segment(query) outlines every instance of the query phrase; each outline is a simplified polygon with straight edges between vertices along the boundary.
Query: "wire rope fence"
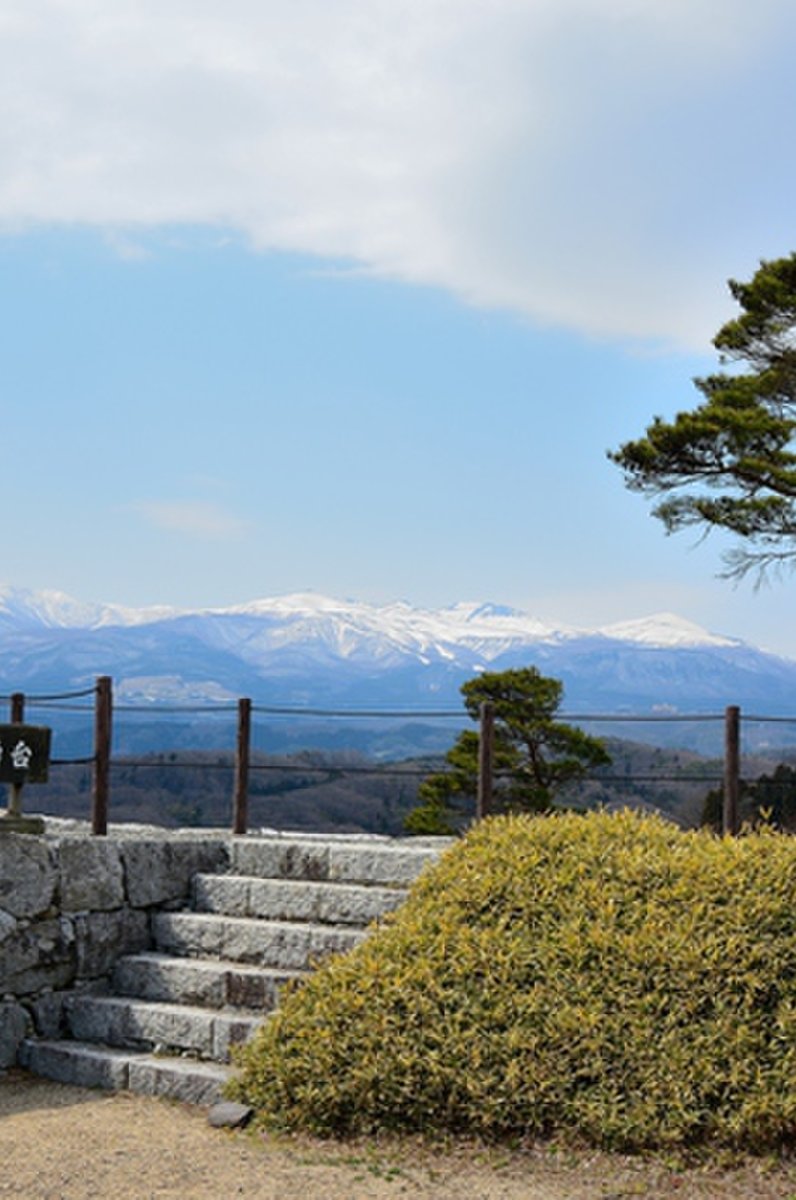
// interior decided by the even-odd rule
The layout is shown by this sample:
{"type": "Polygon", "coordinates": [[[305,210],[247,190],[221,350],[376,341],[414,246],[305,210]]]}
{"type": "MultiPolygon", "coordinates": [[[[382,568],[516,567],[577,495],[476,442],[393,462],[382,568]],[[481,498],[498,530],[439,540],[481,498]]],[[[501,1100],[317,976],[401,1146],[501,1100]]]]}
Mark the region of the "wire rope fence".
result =
{"type": "MultiPolygon", "coordinates": [[[[0,704],[9,704],[11,725],[24,723],[27,712],[83,714],[92,716],[93,740],[91,754],[51,757],[50,765],[91,767],[91,832],[98,837],[107,833],[111,793],[111,768],[191,768],[198,771],[231,771],[232,832],[243,836],[249,828],[248,806],[252,774],[272,772],[339,777],[375,775],[418,780],[439,772],[439,766],[384,761],[370,765],[349,762],[297,763],[273,757],[264,763],[252,757],[252,727],[256,717],[345,721],[394,720],[466,722],[469,714],[462,708],[342,708],[254,703],[248,698],[211,704],[167,704],[114,702],[111,677],[100,675],[92,686],[68,691],[26,694],[19,692],[0,695],[0,704]],[[145,715],[156,718],[179,715],[223,718],[234,728],[234,748],[228,756],[211,760],[174,753],[153,758],[133,755],[112,755],[112,729],[115,714],[145,715]]],[[[715,773],[660,772],[612,773],[603,768],[586,775],[602,783],[625,787],[643,784],[708,784],[722,789],[721,827],[725,834],[736,835],[739,828],[739,801],[742,784],[740,747],[742,718],[740,706],[730,705],[719,713],[623,713],[563,712],[556,719],[578,725],[713,724],[723,728],[724,746],[722,768],[715,773]]],[[[475,818],[487,817],[495,803],[495,784],[504,773],[494,767],[495,714],[493,704],[482,704],[479,716],[479,757],[475,818]]],[[[796,726],[796,715],[743,714],[744,723],[796,726]]]]}

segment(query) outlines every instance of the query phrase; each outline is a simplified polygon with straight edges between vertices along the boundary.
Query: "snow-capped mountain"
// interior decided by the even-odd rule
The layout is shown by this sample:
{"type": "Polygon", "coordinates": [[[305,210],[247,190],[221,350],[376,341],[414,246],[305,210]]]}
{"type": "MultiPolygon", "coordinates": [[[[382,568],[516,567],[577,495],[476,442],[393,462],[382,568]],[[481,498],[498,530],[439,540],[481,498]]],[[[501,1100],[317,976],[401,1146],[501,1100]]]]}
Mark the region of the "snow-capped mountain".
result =
{"type": "Polygon", "coordinates": [[[37,591],[0,584],[0,622],[4,625],[36,628],[40,626],[55,628],[95,628],[105,625],[134,625],[175,615],[179,610],[165,606],[157,606],[135,609],[122,606],[80,602],[59,591],[46,589],[37,591]]]}
{"type": "Polygon", "coordinates": [[[548,625],[512,608],[472,602],[431,611],[399,602],[379,606],[309,594],[284,595],[226,608],[187,610],[162,607],[135,609],[113,605],[80,603],[59,592],[36,592],[7,586],[0,588],[0,690],[39,693],[83,687],[101,673],[113,676],[117,697],[148,702],[232,698],[246,694],[259,702],[302,706],[457,707],[460,682],[478,672],[532,664],[565,682],[565,707],[571,711],[649,712],[661,707],[683,712],[718,711],[731,702],[763,714],[796,712],[796,663],[758,650],[740,640],[712,633],[668,613],[593,629],[548,625]]]}

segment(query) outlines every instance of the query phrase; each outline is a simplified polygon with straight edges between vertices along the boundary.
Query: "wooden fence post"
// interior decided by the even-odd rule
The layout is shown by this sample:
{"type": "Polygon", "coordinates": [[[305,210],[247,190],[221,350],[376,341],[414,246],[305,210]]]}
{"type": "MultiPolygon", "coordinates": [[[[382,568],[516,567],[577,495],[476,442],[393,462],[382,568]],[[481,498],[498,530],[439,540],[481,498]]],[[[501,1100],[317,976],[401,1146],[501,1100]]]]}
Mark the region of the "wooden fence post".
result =
{"type": "Polygon", "coordinates": [[[494,708],[491,702],[482,702],[480,706],[480,721],[477,798],[476,803],[476,819],[481,820],[490,813],[492,805],[493,785],[494,723],[494,708]]]}
{"type": "Polygon", "coordinates": [[[722,831],[724,835],[737,836],[739,829],[740,760],[740,708],[736,706],[728,706],[725,711],[725,746],[722,831]]]}
{"type": "Polygon", "coordinates": [[[246,835],[248,824],[248,785],[250,750],[251,716],[251,699],[241,698],[238,702],[238,716],[234,789],[233,835],[246,835]]]}
{"type": "Polygon", "coordinates": [[[92,835],[103,836],[107,834],[110,774],[112,725],[112,682],[110,677],[103,676],[96,679],[94,744],[95,750],[93,772],[92,817],[92,835]]]}

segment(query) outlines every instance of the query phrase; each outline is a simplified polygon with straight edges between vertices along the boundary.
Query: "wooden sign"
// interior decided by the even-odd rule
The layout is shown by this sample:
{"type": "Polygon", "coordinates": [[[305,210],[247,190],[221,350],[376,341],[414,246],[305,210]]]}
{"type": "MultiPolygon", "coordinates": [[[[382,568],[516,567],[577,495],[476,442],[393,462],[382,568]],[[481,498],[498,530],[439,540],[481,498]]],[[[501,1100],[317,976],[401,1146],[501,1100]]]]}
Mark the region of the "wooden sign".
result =
{"type": "Polygon", "coordinates": [[[42,783],[47,781],[50,753],[51,729],[46,727],[17,724],[0,724],[0,782],[21,785],[29,783],[42,783]]]}

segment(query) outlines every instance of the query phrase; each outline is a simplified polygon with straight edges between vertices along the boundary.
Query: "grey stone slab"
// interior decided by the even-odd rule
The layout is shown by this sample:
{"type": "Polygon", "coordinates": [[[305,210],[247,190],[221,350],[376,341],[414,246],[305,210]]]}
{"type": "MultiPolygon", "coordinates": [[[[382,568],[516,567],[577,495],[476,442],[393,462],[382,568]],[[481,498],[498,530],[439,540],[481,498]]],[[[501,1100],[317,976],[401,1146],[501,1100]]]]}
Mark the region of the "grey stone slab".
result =
{"type": "Polygon", "coordinates": [[[390,843],[397,840],[385,834],[345,832],[344,833],[281,830],[275,828],[262,827],[252,830],[248,837],[280,842],[300,843],[301,845],[363,842],[372,843],[390,843]]]}
{"type": "Polygon", "coordinates": [[[247,1042],[254,1034],[262,1022],[260,1017],[246,1017],[239,1015],[220,1013],[215,1016],[213,1024],[212,1058],[220,1062],[229,1062],[231,1047],[247,1042]]]}
{"type": "Polygon", "coordinates": [[[156,948],[177,955],[185,955],[191,957],[221,957],[222,918],[201,914],[177,913],[155,913],[152,919],[152,931],[156,948]]]}
{"type": "Polygon", "coordinates": [[[399,905],[406,895],[406,889],[299,880],[277,879],[250,879],[248,889],[248,912],[236,911],[234,906],[225,902],[227,895],[237,896],[237,877],[232,876],[216,881],[220,886],[212,888],[214,912],[275,920],[348,924],[364,926],[399,905]]]}
{"type": "Polygon", "coordinates": [[[221,925],[220,956],[233,961],[289,968],[304,968],[309,965],[310,933],[309,926],[235,918],[218,918],[221,925]]]}
{"type": "Polygon", "coordinates": [[[406,898],[406,890],[402,888],[375,886],[364,887],[356,885],[336,884],[328,886],[321,894],[319,904],[318,919],[323,922],[341,924],[349,924],[363,927],[397,908],[406,898]]]}
{"type": "Polygon", "coordinates": [[[347,928],[219,916],[212,914],[170,913],[156,915],[154,926],[158,949],[198,957],[217,957],[235,962],[289,969],[306,969],[312,959],[324,954],[350,948],[360,940],[362,935],[359,931],[347,928]]]}
{"type": "Polygon", "coordinates": [[[64,1031],[64,1007],[66,999],[74,993],[70,991],[53,991],[38,997],[29,1004],[35,1031],[38,1036],[50,1040],[60,1039],[64,1031]]]}
{"type": "Polygon", "coordinates": [[[125,902],[124,879],[120,850],[118,844],[96,838],[76,839],[63,839],[59,847],[60,869],[60,905],[63,912],[71,913],[92,910],[102,911],[121,907],[125,902]]]}
{"type": "Polygon", "coordinates": [[[111,912],[93,912],[76,915],[74,919],[77,949],[77,978],[93,978],[110,974],[117,960],[121,955],[145,949],[150,946],[149,920],[146,913],[125,908],[111,912]]]}
{"type": "Polygon", "coordinates": [[[358,930],[335,927],[316,926],[311,930],[307,961],[308,966],[315,967],[331,956],[347,952],[355,948],[366,936],[364,932],[358,930]]]}
{"type": "Polygon", "coordinates": [[[134,1057],[128,1052],[87,1045],[74,1041],[38,1041],[28,1038],[20,1048],[20,1064],[36,1074],[64,1083],[80,1086],[124,1090],[128,1085],[130,1065],[134,1057]]]}
{"type": "Polygon", "coordinates": [[[128,1028],[136,1039],[167,1049],[191,1051],[203,1058],[213,1058],[215,1015],[212,1010],[155,1002],[141,1002],[128,1000],[129,1008],[128,1028]]]}
{"type": "Polygon", "coordinates": [[[199,911],[205,911],[245,917],[252,915],[250,908],[250,889],[252,881],[249,877],[198,874],[195,878],[194,893],[194,907],[199,911]]]}
{"type": "MultiPolygon", "coordinates": [[[[365,935],[359,931],[341,927],[310,924],[303,925],[274,922],[253,922],[262,928],[261,943],[255,948],[256,960],[262,964],[297,969],[308,969],[320,958],[352,949],[365,935]]],[[[249,930],[240,928],[240,942],[237,937],[238,930],[231,930],[225,944],[239,952],[229,953],[227,957],[246,961],[240,957],[249,935],[249,930]]]]}
{"type": "Polygon", "coordinates": [[[0,946],[15,934],[18,928],[18,920],[9,913],[0,909],[0,946]]]}
{"type": "Polygon", "coordinates": [[[82,995],[78,993],[69,997],[65,1004],[65,1017],[67,1028],[72,1038],[79,1041],[92,1043],[97,1042],[119,1047],[129,1046],[133,1040],[128,1031],[128,1011],[123,1004],[112,999],[82,995]]]}
{"type": "Polygon", "coordinates": [[[47,913],[53,906],[58,880],[58,875],[54,851],[48,843],[36,837],[8,833],[0,841],[0,908],[17,918],[34,918],[47,913]]]}
{"type": "Polygon", "coordinates": [[[200,872],[210,873],[227,869],[229,858],[228,844],[225,840],[183,841],[160,839],[131,840],[120,842],[122,860],[124,865],[127,895],[132,907],[152,907],[173,901],[187,902],[191,895],[194,876],[200,872]]]}
{"type": "Polygon", "coordinates": [[[232,847],[232,870],[235,874],[264,877],[311,879],[319,880],[328,878],[329,848],[322,843],[296,840],[246,838],[234,841],[232,847]]]}
{"type": "Polygon", "coordinates": [[[329,879],[367,884],[408,885],[414,881],[423,869],[439,857],[439,851],[431,848],[407,848],[376,846],[332,845],[329,849],[329,879]]]}
{"type": "Polygon", "coordinates": [[[147,999],[169,1001],[216,1008],[228,1007],[245,1008],[267,1012],[276,1006],[280,989],[296,972],[244,965],[213,959],[185,959],[153,953],[127,957],[118,963],[113,980],[115,992],[147,999]]]}
{"type": "Polygon", "coordinates": [[[314,921],[319,920],[322,890],[327,884],[298,880],[270,879],[256,879],[251,881],[250,894],[250,916],[275,920],[302,921],[314,921]]]}
{"type": "Polygon", "coordinates": [[[302,970],[283,969],[266,967],[249,967],[239,964],[225,964],[225,1005],[234,1008],[247,1008],[266,1014],[278,1006],[281,989],[290,981],[302,978],[307,973],[302,970]]]}
{"type": "Polygon", "coordinates": [[[170,1098],[197,1105],[213,1105],[221,1099],[224,1086],[231,1075],[231,1069],[222,1065],[196,1062],[176,1058],[143,1056],[131,1062],[129,1072],[129,1089],[140,1094],[170,1098]]]}
{"type": "Polygon", "coordinates": [[[134,1046],[174,1051],[186,1051],[206,1059],[214,1057],[216,1013],[212,1010],[190,1006],[115,996],[111,997],[75,997],[67,1008],[68,1025],[73,1037],[84,1042],[101,1042],[114,1046],[134,1046]]]}
{"type": "Polygon", "coordinates": [[[16,1063],[21,1044],[31,1031],[30,1027],[31,1023],[29,1015],[22,1006],[14,1002],[0,1002],[0,1069],[12,1066],[16,1063]]]}
{"type": "Polygon", "coordinates": [[[188,960],[156,953],[146,953],[140,955],[125,957],[117,963],[113,978],[114,990],[118,993],[156,1000],[177,1001],[220,1008],[225,1002],[225,974],[215,960],[188,960]]]}
{"type": "Polygon", "coordinates": [[[76,976],[77,960],[74,927],[67,919],[52,918],[28,923],[21,923],[13,935],[5,940],[0,957],[0,994],[11,994],[18,998],[34,994],[48,988],[55,990],[71,983],[76,976]]]}
{"type": "Polygon", "coordinates": [[[9,985],[4,989],[7,993],[26,1000],[46,990],[66,988],[75,981],[75,962],[64,961],[52,964],[35,966],[10,976],[9,985]]]}

